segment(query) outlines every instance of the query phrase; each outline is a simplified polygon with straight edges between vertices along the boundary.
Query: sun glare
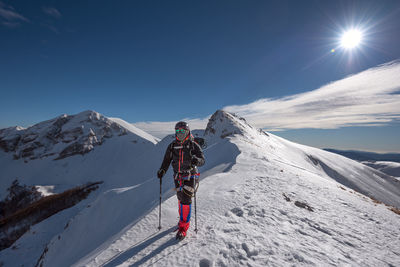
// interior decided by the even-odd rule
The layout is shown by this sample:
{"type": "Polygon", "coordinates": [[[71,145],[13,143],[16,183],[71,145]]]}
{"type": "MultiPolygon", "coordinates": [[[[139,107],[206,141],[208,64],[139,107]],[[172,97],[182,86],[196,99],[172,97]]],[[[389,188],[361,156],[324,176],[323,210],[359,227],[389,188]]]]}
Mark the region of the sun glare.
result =
{"type": "Polygon", "coordinates": [[[341,38],[341,46],[345,48],[346,49],[352,49],[358,47],[362,40],[362,32],[356,29],[351,29],[343,34],[341,38]]]}

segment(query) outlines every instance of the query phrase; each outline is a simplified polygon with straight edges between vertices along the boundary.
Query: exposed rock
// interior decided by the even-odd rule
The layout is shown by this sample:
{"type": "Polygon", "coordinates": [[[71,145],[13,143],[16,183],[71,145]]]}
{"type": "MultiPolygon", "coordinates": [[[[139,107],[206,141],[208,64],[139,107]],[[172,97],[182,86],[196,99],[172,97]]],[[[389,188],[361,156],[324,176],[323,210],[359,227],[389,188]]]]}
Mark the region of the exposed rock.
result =
{"type": "Polygon", "coordinates": [[[82,135],[83,133],[83,129],[80,125],[80,127],[72,128],[74,129],[63,131],[64,132],[60,133],[60,137],[64,143],[69,143],[78,139],[78,137],[82,135]]]}
{"type": "Polygon", "coordinates": [[[10,128],[1,129],[0,132],[0,149],[2,149],[6,152],[10,152],[15,151],[16,148],[21,139],[21,137],[24,131],[23,128],[19,127],[8,127],[10,128]]]}
{"type": "Polygon", "coordinates": [[[205,135],[215,135],[221,138],[226,138],[226,137],[238,134],[243,135],[244,132],[249,129],[255,129],[247,123],[245,119],[238,116],[234,114],[229,113],[222,110],[217,110],[210,118],[205,131],[205,135]]]}
{"type": "Polygon", "coordinates": [[[6,217],[14,213],[18,210],[26,207],[30,204],[40,199],[42,195],[38,191],[36,187],[32,186],[22,185],[19,184],[18,179],[16,179],[7,190],[8,194],[4,200],[0,202],[0,218],[6,217]]]}
{"type": "Polygon", "coordinates": [[[312,207],[306,203],[298,201],[294,201],[296,202],[294,204],[298,207],[306,209],[312,212],[314,211],[312,207]]]}
{"type": "Polygon", "coordinates": [[[31,142],[35,140],[38,136],[38,134],[31,133],[31,134],[24,136],[21,138],[21,142],[25,144],[29,142],[31,142]]]}
{"type": "Polygon", "coordinates": [[[82,155],[92,151],[94,147],[100,145],[105,142],[105,139],[117,136],[127,135],[127,130],[117,123],[93,111],[86,111],[75,115],[63,115],[51,120],[46,121],[32,126],[26,129],[18,127],[13,127],[0,130],[0,148],[6,152],[14,152],[14,159],[24,158],[24,161],[53,156],[56,155],[54,159],[60,159],[79,154],[82,155]]]}
{"type": "Polygon", "coordinates": [[[71,118],[72,117],[69,117],[65,114],[61,116],[57,119],[56,120],[53,124],[55,127],[60,128],[68,122],[71,118]]]}
{"type": "Polygon", "coordinates": [[[16,148],[21,138],[21,136],[15,136],[15,138],[7,140],[0,139],[0,148],[4,150],[6,152],[10,152],[15,151],[16,148]]]}
{"type": "Polygon", "coordinates": [[[74,143],[66,147],[59,155],[55,160],[57,160],[65,158],[73,155],[80,154],[82,155],[86,153],[90,152],[90,148],[89,150],[84,144],[81,144],[77,142],[74,143]]]}
{"type": "Polygon", "coordinates": [[[32,151],[34,151],[36,147],[33,145],[30,146],[25,148],[21,151],[20,157],[24,157],[22,158],[33,156],[34,154],[34,152],[32,151]]]}

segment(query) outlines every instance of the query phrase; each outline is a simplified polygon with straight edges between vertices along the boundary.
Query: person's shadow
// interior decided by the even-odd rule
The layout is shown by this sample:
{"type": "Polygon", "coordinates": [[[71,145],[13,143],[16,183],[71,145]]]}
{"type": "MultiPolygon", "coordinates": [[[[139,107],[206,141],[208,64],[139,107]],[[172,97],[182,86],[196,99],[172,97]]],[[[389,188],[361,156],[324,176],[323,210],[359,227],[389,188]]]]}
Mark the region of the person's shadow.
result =
{"type": "MultiPolygon", "coordinates": [[[[138,253],[146,248],[161,238],[173,232],[176,228],[176,225],[164,231],[158,233],[154,233],[146,238],[133,245],[122,253],[116,255],[101,266],[106,266],[108,267],[120,265],[128,260],[138,253]]],[[[144,263],[153,257],[160,254],[164,249],[172,245],[177,244],[178,241],[175,240],[175,236],[166,242],[162,244],[147,255],[129,266],[138,266],[144,263]]]]}

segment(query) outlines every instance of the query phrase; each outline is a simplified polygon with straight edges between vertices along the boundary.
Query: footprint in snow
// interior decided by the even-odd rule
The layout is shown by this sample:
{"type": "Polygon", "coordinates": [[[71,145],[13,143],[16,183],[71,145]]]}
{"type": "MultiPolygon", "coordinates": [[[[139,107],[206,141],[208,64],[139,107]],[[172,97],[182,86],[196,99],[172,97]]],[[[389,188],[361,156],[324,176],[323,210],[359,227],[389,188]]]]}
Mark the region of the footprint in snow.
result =
{"type": "Polygon", "coordinates": [[[202,267],[208,267],[213,266],[213,263],[208,259],[202,259],[201,261],[200,259],[199,266],[202,267]]]}
{"type": "Polygon", "coordinates": [[[234,208],[230,211],[233,213],[237,216],[239,217],[243,217],[244,213],[244,212],[241,208],[237,207],[235,208],[234,208]]]}

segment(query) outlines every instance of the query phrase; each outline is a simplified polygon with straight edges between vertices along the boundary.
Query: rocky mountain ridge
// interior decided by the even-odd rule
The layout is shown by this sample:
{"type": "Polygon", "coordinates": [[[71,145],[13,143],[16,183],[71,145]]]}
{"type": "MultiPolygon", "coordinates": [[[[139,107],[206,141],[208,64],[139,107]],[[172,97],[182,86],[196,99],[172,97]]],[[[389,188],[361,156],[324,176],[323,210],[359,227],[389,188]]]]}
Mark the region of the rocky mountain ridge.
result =
{"type": "Polygon", "coordinates": [[[53,119],[39,123],[25,129],[21,127],[12,127],[0,130],[0,149],[6,152],[13,153],[14,160],[24,159],[25,161],[48,157],[57,160],[79,154],[82,155],[88,153],[108,139],[117,136],[132,134],[129,130],[110,119],[94,111],[88,110],[75,115],[67,115],[65,114],[53,119]]]}

